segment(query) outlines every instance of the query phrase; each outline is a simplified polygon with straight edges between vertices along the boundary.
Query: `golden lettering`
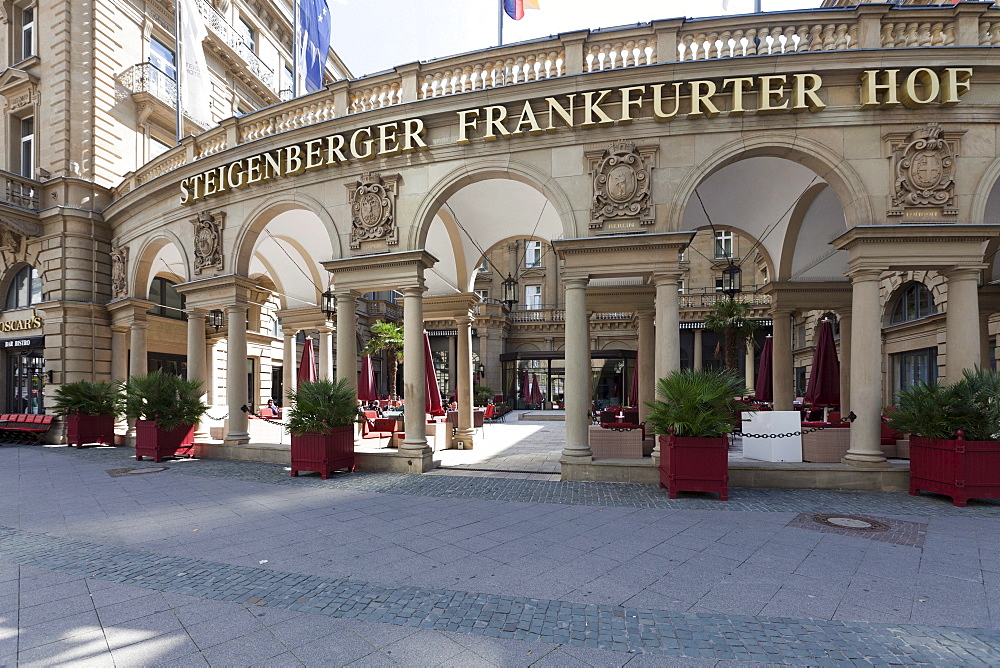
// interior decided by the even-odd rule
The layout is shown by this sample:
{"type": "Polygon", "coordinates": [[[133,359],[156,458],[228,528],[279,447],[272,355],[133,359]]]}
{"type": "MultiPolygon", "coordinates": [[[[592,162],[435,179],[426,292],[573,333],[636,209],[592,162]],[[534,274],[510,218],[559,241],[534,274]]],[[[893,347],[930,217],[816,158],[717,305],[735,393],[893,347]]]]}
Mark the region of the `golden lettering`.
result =
{"type": "Polygon", "coordinates": [[[882,107],[898,106],[899,102],[897,95],[897,79],[898,69],[891,70],[865,70],[861,76],[861,100],[860,109],[864,110],[882,107]],[[885,99],[881,97],[881,92],[885,92],[885,99]]]}
{"type": "Polygon", "coordinates": [[[283,149],[267,152],[262,155],[265,163],[261,181],[266,181],[283,175],[283,170],[281,162],[281,152],[283,149]]]}
{"type": "Polygon", "coordinates": [[[640,114],[644,100],[643,96],[646,90],[646,86],[633,86],[620,89],[621,99],[621,116],[618,122],[620,124],[625,124],[629,123],[634,119],[631,115],[631,108],[635,106],[640,114]],[[636,100],[632,98],[632,93],[639,93],[639,96],[636,100]]]}
{"type": "Polygon", "coordinates": [[[216,172],[214,170],[203,173],[204,183],[205,183],[203,196],[206,197],[216,194],[217,190],[216,172]]]}
{"type": "Polygon", "coordinates": [[[793,101],[792,112],[799,112],[807,110],[814,112],[820,111],[827,106],[819,97],[817,93],[822,86],[822,78],[816,74],[793,74],[793,101]]]}
{"type": "Polygon", "coordinates": [[[479,110],[464,110],[458,112],[459,118],[459,137],[456,143],[461,145],[470,143],[467,134],[468,129],[476,130],[478,124],[479,110]]]}
{"type": "Polygon", "coordinates": [[[731,116],[738,116],[743,115],[746,111],[744,104],[744,94],[748,87],[752,86],[754,82],[753,77],[736,77],[723,80],[723,90],[732,84],[732,103],[728,115],[731,116]]]}
{"type": "Polygon", "coordinates": [[[306,157],[305,171],[322,168],[324,165],[321,148],[322,143],[321,139],[308,140],[305,144],[305,159],[306,157]]]}
{"type": "Polygon", "coordinates": [[[687,118],[696,118],[704,116],[710,118],[714,118],[718,116],[720,112],[711,100],[711,97],[715,95],[717,91],[716,85],[713,81],[707,80],[689,81],[691,89],[691,110],[687,118]],[[701,92],[703,88],[705,92],[701,92]],[[702,110],[703,105],[705,109],[702,110]]]}
{"type": "Polygon", "coordinates": [[[302,159],[302,148],[296,144],[285,148],[285,176],[291,176],[299,174],[304,171],[304,162],[302,159]]]}
{"type": "Polygon", "coordinates": [[[188,187],[189,179],[184,179],[179,183],[181,194],[180,204],[184,205],[190,202],[191,196],[188,187]]]}
{"type": "Polygon", "coordinates": [[[766,75],[759,78],[758,110],[756,114],[772,114],[787,110],[788,106],[788,101],[785,97],[785,87],[786,77],[783,75],[766,75]],[[774,88],[774,84],[780,84],[779,88],[774,88]]]}
{"type": "Polygon", "coordinates": [[[396,131],[397,133],[397,123],[378,125],[378,155],[391,155],[400,151],[400,146],[397,140],[396,131]]]}
{"type": "Polygon", "coordinates": [[[423,141],[422,136],[425,130],[423,119],[408,119],[404,121],[404,136],[402,152],[407,153],[422,149],[427,149],[428,145],[423,141]]]}
{"type": "Polygon", "coordinates": [[[331,135],[326,137],[327,147],[327,159],[326,161],[328,165],[334,164],[339,160],[340,163],[347,164],[349,161],[344,154],[343,151],[345,144],[345,140],[343,136],[339,135],[331,135]]]}
{"type": "Polygon", "coordinates": [[[519,120],[512,134],[514,136],[521,136],[524,132],[523,127],[527,124],[527,135],[536,135],[543,132],[542,128],[538,125],[535,115],[531,106],[530,101],[525,101],[519,120]]]}
{"type": "Polygon", "coordinates": [[[943,91],[941,101],[941,106],[950,107],[958,104],[960,96],[964,94],[970,90],[970,81],[973,74],[973,68],[946,68],[942,76],[943,84],[943,91]]]}
{"type": "Polygon", "coordinates": [[[937,73],[928,68],[917,68],[908,75],[904,83],[902,94],[902,104],[908,108],[918,108],[927,104],[938,98],[940,94],[940,81],[937,73]],[[918,82],[923,92],[923,97],[918,96],[917,89],[918,82]]]}
{"type": "Polygon", "coordinates": [[[584,122],[580,124],[580,127],[591,127],[597,125],[606,125],[614,123],[614,120],[603,111],[599,106],[606,96],[612,92],[612,89],[607,89],[594,92],[594,91],[583,93],[584,101],[584,122]],[[595,121],[592,119],[596,115],[599,120],[595,121]],[[595,93],[598,97],[595,101],[594,97],[595,93]]]}
{"type": "Polygon", "coordinates": [[[229,165],[227,171],[227,179],[232,189],[239,189],[245,187],[243,169],[243,160],[237,160],[229,165]],[[234,178],[234,169],[237,170],[234,178]]]}
{"type": "Polygon", "coordinates": [[[499,134],[499,136],[509,137],[510,133],[501,122],[507,118],[507,111],[505,107],[500,105],[492,105],[484,108],[486,115],[486,132],[483,138],[486,141],[496,141],[498,136],[494,131],[495,129],[499,134]]]}
{"type": "Polygon", "coordinates": [[[572,129],[574,126],[574,105],[576,94],[574,93],[567,96],[568,109],[563,107],[555,98],[549,97],[545,99],[548,106],[548,125],[545,131],[552,132],[556,130],[554,122],[554,114],[560,117],[568,128],[572,129]]]}
{"type": "Polygon", "coordinates": [[[679,110],[680,100],[680,89],[682,84],[679,82],[672,83],[674,90],[674,106],[672,111],[668,114],[663,111],[663,103],[662,92],[663,84],[656,84],[651,86],[653,105],[653,112],[655,120],[661,122],[668,121],[675,117],[679,110]]]}
{"type": "Polygon", "coordinates": [[[261,173],[261,166],[260,164],[261,156],[260,154],[247,158],[247,166],[246,170],[247,180],[247,185],[252,185],[260,182],[264,180],[261,173]]]}
{"type": "Polygon", "coordinates": [[[357,130],[351,135],[350,148],[353,157],[358,160],[364,161],[375,157],[373,147],[374,142],[371,138],[371,128],[362,128],[357,130]]]}
{"type": "Polygon", "coordinates": [[[192,188],[193,195],[191,199],[194,201],[202,198],[204,194],[199,194],[199,182],[203,180],[205,174],[196,174],[189,179],[190,184],[192,188]]]}

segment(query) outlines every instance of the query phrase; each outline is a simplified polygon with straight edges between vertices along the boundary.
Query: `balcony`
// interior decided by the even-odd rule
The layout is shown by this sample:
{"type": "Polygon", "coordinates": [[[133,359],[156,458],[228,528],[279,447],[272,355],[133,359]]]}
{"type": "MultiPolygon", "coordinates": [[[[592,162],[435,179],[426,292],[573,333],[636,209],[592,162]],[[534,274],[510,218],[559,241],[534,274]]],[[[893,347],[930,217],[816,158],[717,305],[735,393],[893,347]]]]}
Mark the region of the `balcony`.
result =
{"type": "Polygon", "coordinates": [[[274,74],[273,70],[265,64],[220,13],[214,9],[208,0],[198,0],[199,10],[210,31],[209,40],[212,51],[230,66],[234,75],[241,79],[262,96],[267,104],[279,103],[279,97],[275,91],[274,74]]]}
{"type": "MultiPolygon", "coordinates": [[[[118,78],[120,85],[130,93],[132,100],[136,103],[138,124],[144,124],[148,119],[152,119],[160,125],[169,128],[176,127],[176,114],[177,84],[174,77],[147,62],[134,65],[123,72],[118,78]]],[[[200,134],[209,125],[203,125],[185,113],[185,134],[200,134]]]]}
{"type": "MultiPolygon", "coordinates": [[[[685,291],[680,294],[680,308],[695,309],[711,309],[718,301],[730,299],[727,295],[712,288],[705,288],[698,290],[685,291]]],[[[743,292],[735,296],[735,300],[753,306],[765,307],[771,305],[771,297],[767,294],[761,294],[756,291],[762,286],[746,286],[743,292]]]]}
{"type": "Polygon", "coordinates": [[[20,209],[34,211],[38,210],[41,190],[41,186],[38,182],[7,172],[0,171],[5,185],[2,195],[3,199],[0,203],[20,209]]]}

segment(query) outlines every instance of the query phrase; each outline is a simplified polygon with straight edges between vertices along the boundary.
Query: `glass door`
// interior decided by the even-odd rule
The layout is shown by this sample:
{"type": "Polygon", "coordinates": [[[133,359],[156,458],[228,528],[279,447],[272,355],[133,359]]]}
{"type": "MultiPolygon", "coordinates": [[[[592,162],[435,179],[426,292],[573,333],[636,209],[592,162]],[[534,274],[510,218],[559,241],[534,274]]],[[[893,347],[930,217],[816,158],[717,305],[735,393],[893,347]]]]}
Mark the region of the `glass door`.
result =
{"type": "Polygon", "coordinates": [[[15,353],[8,353],[7,364],[7,411],[11,413],[26,414],[40,414],[44,412],[45,365],[42,349],[31,349],[15,353]]]}

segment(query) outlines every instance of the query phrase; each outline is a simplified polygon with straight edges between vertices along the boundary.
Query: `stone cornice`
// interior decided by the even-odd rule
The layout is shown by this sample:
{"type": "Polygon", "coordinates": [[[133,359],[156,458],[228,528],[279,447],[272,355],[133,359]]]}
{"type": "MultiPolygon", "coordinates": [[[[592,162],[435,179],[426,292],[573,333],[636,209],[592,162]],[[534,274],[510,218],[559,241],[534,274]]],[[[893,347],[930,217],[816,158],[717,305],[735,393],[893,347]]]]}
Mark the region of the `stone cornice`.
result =
{"type": "Polygon", "coordinates": [[[885,225],[855,226],[830,242],[839,250],[849,250],[861,244],[890,244],[902,241],[928,243],[955,242],[985,242],[1000,235],[1000,224],[902,224],[898,225],[885,225]]]}

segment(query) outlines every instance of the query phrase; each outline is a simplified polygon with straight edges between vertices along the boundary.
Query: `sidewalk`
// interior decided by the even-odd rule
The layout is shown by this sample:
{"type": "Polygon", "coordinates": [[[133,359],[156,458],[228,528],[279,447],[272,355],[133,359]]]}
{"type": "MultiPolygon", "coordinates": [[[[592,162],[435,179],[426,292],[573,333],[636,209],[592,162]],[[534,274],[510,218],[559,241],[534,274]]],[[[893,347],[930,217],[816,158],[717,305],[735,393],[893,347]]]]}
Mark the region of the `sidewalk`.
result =
{"type": "Polygon", "coordinates": [[[127,448],[3,447],[0,454],[0,666],[85,662],[101,665],[511,665],[671,665],[858,664],[995,665],[1000,659],[1000,504],[982,502],[959,510],[942,497],[832,491],[735,489],[728,504],[698,494],[671,501],[654,486],[373,473],[290,478],[282,465],[217,461],[134,462],[127,448]],[[814,514],[835,516],[822,524],[814,514]]]}

